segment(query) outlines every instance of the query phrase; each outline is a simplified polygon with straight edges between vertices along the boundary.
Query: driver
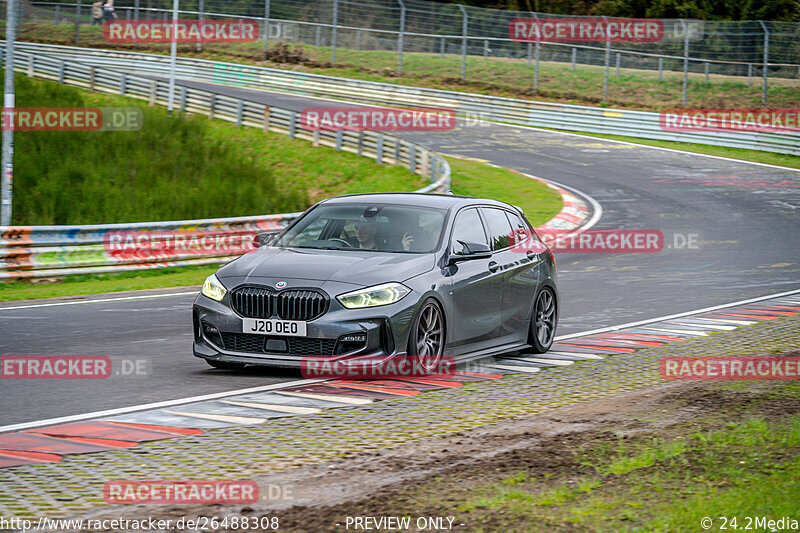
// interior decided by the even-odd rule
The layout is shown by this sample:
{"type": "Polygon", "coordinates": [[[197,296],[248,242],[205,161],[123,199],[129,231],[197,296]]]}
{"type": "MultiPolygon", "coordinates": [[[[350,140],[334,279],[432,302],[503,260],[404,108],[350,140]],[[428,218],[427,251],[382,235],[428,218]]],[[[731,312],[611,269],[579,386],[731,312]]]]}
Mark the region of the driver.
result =
{"type": "Polygon", "coordinates": [[[360,218],[355,224],[355,232],[358,248],[374,250],[377,246],[376,239],[377,227],[374,218],[360,218]]]}

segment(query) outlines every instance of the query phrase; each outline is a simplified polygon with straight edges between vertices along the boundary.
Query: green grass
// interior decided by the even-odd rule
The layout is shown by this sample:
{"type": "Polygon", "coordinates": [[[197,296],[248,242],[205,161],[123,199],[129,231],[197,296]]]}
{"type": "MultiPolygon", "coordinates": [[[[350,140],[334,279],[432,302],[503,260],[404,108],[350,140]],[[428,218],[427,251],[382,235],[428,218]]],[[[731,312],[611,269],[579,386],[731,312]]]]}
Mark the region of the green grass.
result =
{"type": "Polygon", "coordinates": [[[143,106],[140,100],[97,94],[47,81],[31,79],[19,74],[16,78],[18,107],[84,107],[138,107],[144,111],[144,125],[141,130],[129,132],[15,132],[15,187],[13,225],[80,224],[171,220],[268,214],[302,210],[323,197],[357,191],[404,191],[424,187],[425,179],[398,166],[382,166],[366,158],[324,147],[314,147],[308,142],[253,128],[239,128],[232,124],[195,115],[169,117],[165,109],[143,106]]]}

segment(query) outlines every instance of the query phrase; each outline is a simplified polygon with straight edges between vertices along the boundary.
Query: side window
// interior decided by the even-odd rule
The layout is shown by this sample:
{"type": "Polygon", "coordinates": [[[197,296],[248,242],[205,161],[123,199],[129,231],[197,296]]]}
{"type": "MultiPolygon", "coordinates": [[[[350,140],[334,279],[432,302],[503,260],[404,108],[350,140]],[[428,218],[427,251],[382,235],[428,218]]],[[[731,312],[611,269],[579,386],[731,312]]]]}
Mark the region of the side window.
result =
{"type": "Polygon", "coordinates": [[[529,238],[533,237],[535,234],[529,227],[523,218],[518,213],[506,211],[508,217],[511,224],[515,241],[511,244],[524,242],[529,238]]]}
{"type": "Polygon", "coordinates": [[[481,219],[476,208],[470,208],[459,213],[455,222],[451,242],[451,249],[454,254],[463,255],[467,252],[464,247],[459,241],[465,242],[488,244],[481,219]]]}
{"type": "Polygon", "coordinates": [[[509,247],[510,243],[510,236],[512,228],[503,210],[492,208],[482,208],[487,224],[490,236],[492,250],[499,250],[509,247]]]}

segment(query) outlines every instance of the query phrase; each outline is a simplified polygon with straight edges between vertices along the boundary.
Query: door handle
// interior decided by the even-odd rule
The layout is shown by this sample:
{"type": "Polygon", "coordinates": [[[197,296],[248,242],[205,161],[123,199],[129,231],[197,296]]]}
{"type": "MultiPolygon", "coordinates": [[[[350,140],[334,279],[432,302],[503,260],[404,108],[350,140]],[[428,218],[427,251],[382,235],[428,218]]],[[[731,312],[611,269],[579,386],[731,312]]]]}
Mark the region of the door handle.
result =
{"type": "Polygon", "coordinates": [[[489,271],[493,273],[497,271],[499,267],[498,263],[494,261],[490,261],[488,265],[489,271]]]}

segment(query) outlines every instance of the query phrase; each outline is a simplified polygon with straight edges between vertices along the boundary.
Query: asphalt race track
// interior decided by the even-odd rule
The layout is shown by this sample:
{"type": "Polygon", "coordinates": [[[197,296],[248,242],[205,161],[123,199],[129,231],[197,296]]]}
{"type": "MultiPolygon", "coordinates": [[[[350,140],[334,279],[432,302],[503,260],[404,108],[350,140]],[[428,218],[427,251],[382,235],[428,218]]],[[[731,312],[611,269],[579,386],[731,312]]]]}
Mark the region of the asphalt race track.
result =
{"type": "MultiPolygon", "coordinates": [[[[561,335],[676,313],[800,288],[800,171],[739,162],[519,127],[484,125],[459,128],[453,132],[407,134],[407,138],[427,144],[442,153],[482,160],[571,186],[594,199],[602,208],[602,216],[593,229],[655,229],[663,231],[666,247],[659,253],[615,254],[558,254],[561,319],[557,333],[561,335]],[[678,248],[690,238],[698,243],[695,249],[678,248]]],[[[241,373],[217,372],[191,355],[191,294],[185,289],[146,292],[153,297],[79,304],[41,306],[42,302],[0,302],[0,355],[108,355],[116,374],[109,379],[76,382],[67,380],[3,380],[0,426],[271,384],[298,378],[297,373],[250,369],[241,373]],[[138,363],[140,374],[123,375],[138,363]]],[[[204,83],[180,83],[290,109],[326,105],[324,101],[204,83]]]]}

